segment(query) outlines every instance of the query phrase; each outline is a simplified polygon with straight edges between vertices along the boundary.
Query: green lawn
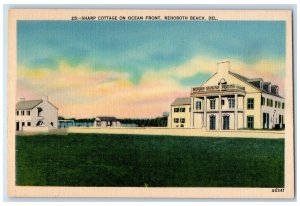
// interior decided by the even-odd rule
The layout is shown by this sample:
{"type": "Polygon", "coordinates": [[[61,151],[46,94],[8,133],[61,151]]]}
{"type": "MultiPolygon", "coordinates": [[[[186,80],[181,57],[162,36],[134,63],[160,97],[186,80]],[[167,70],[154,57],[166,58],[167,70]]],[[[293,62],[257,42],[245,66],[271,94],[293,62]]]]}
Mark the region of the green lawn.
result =
{"type": "Polygon", "coordinates": [[[17,179],[17,185],[52,186],[118,186],[181,187],[185,186],[196,187],[284,187],[284,139],[212,138],[179,137],[173,136],[114,135],[104,134],[69,134],[67,135],[53,135],[17,136],[16,169],[17,179]]]}

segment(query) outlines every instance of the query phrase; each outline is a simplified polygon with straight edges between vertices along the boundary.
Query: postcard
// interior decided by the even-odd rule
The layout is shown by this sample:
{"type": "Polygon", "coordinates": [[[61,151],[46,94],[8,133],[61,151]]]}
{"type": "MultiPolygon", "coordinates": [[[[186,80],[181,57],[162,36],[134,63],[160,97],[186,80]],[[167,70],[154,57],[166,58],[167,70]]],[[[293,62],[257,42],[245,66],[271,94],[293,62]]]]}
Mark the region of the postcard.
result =
{"type": "Polygon", "coordinates": [[[8,192],[11,197],[115,197],[142,198],[294,198],[294,151],[292,23],[292,13],[288,10],[179,10],[43,9],[11,9],[9,13],[8,118],[8,178],[8,192]]]}

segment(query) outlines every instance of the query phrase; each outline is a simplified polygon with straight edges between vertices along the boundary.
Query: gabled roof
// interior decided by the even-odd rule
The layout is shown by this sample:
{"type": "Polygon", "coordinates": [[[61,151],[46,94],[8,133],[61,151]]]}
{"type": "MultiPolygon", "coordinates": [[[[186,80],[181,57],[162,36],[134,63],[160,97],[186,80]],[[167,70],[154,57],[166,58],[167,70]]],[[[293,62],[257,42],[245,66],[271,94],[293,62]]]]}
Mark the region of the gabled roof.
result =
{"type": "Polygon", "coordinates": [[[236,73],[229,71],[230,74],[232,74],[237,77],[243,81],[247,82],[248,84],[249,78],[246,77],[236,73]]]}
{"type": "Polygon", "coordinates": [[[16,109],[19,110],[30,110],[34,108],[42,102],[42,100],[29,100],[27,101],[21,101],[16,104],[16,109]]]}
{"type": "Polygon", "coordinates": [[[102,121],[117,121],[119,120],[115,117],[103,116],[99,116],[95,118],[98,118],[102,121]]]}
{"type": "MultiPolygon", "coordinates": [[[[236,77],[242,81],[248,84],[254,88],[260,91],[261,92],[275,96],[282,98],[281,96],[267,91],[259,88],[250,83],[251,81],[251,79],[245,77],[239,74],[229,71],[229,73],[236,77]]],[[[272,84],[269,82],[263,82],[265,83],[272,84]]]]}
{"type": "Polygon", "coordinates": [[[187,97],[183,98],[177,98],[172,102],[171,106],[187,105],[191,105],[191,98],[187,97]]]}

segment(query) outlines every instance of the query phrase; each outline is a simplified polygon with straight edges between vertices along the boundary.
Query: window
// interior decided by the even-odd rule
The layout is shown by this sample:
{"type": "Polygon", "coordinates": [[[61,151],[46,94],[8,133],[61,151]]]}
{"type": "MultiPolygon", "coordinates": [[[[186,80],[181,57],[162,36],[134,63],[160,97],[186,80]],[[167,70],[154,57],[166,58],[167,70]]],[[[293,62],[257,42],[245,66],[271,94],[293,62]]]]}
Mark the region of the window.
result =
{"type": "Polygon", "coordinates": [[[253,129],[254,127],[254,117],[252,116],[247,116],[247,126],[249,129],[253,129]]]}
{"type": "Polygon", "coordinates": [[[174,123],[179,123],[179,118],[174,118],[174,123]]]}
{"type": "Polygon", "coordinates": [[[216,128],[216,116],[214,115],[210,115],[210,130],[215,130],[216,128]]]}
{"type": "Polygon", "coordinates": [[[247,101],[247,109],[254,109],[254,99],[252,98],[248,98],[247,101]]]}
{"type": "Polygon", "coordinates": [[[196,101],[196,110],[201,110],[201,101],[196,101]]]}
{"type": "Polygon", "coordinates": [[[230,116],[227,114],[223,116],[223,130],[229,130],[230,122],[230,116]]]}
{"type": "Polygon", "coordinates": [[[38,112],[38,116],[41,116],[41,111],[42,113],[43,109],[39,107],[37,108],[38,112]]]}
{"type": "Polygon", "coordinates": [[[23,117],[25,113],[22,109],[21,114],[23,117]]]}
{"type": "Polygon", "coordinates": [[[261,97],[261,105],[265,105],[265,98],[263,97],[261,97]]]}
{"type": "Polygon", "coordinates": [[[234,108],[235,106],[235,99],[233,98],[228,98],[229,106],[229,108],[234,108]]]}
{"type": "Polygon", "coordinates": [[[19,111],[18,112],[17,110],[16,115],[19,116],[19,111]]]}
{"type": "Polygon", "coordinates": [[[185,108],[180,108],[180,112],[185,112],[185,108]]]}
{"type": "Polygon", "coordinates": [[[215,109],[215,99],[211,99],[210,102],[210,109],[215,109]]]}
{"type": "Polygon", "coordinates": [[[285,103],[282,103],[282,109],[286,108],[285,107],[285,103]]]}
{"type": "Polygon", "coordinates": [[[278,102],[278,108],[281,108],[281,102],[278,102]]]}
{"type": "Polygon", "coordinates": [[[191,106],[189,109],[189,112],[191,112],[191,106]]]}
{"type": "Polygon", "coordinates": [[[183,123],[185,123],[185,118],[180,118],[180,122],[183,123]]]}
{"type": "Polygon", "coordinates": [[[29,122],[27,122],[27,126],[31,126],[31,123],[29,122]]]}
{"type": "Polygon", "coordinates": [[[221,104],[224,105],[225,103],[225,101],[223,100],[221,100],[221,104]]]}
{"type": "Polygon", "coordinates": [[[27,116],[30,116],[30,111],[26,111],[27,116]]]}
{"type": "Polygon", "coordinates": [[[25,126],[25,122],[22,122],[22,126],[25,126]]]}
{"type": "MultiPolygon", "coordinates": [[[[267,106],[272,107],[273,107],[273,100],[271,99],[267,99],[267,106]]],[[[275,101],[275,106],[276,108],[277,104],[276,102],[278,101],[275,101]]]]}
{"type": "Polygon", "coordinates": [[[276,100],[275,102],[275,108],[277,108],[277,106],[278,102],[276,100]]]}
{"type": "Polygon", "coordinates": [[[174,112],[179,112],[179,108],[174,108],[174,112]]]}

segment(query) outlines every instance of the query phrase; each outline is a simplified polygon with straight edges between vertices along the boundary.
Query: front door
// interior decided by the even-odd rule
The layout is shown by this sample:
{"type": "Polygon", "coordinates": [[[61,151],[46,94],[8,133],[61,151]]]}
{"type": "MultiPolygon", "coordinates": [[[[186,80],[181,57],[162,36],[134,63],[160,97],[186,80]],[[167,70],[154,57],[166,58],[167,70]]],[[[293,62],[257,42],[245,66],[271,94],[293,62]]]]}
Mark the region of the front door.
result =
{"type": "Polygon", "coordinates": [[[279,115],[279,126],[281,129],[282,125],[282,115],[279,115]]]}
{"type": "Polygon", "coordinates": [[[210,116],[210,130],[215,130],[216,128],[216,118],[213,114],[213,116],[210,116]]]}
{"type": "Polygon", "coordinates": [[[229,130],[229,115],[225,115],[227,116],[223,116],[223,130],[229,130]]]}
{"type": "Polygon", "coordinates": [[[16,122],[16,131],[19,131],[19,122],[16,122]]]}

